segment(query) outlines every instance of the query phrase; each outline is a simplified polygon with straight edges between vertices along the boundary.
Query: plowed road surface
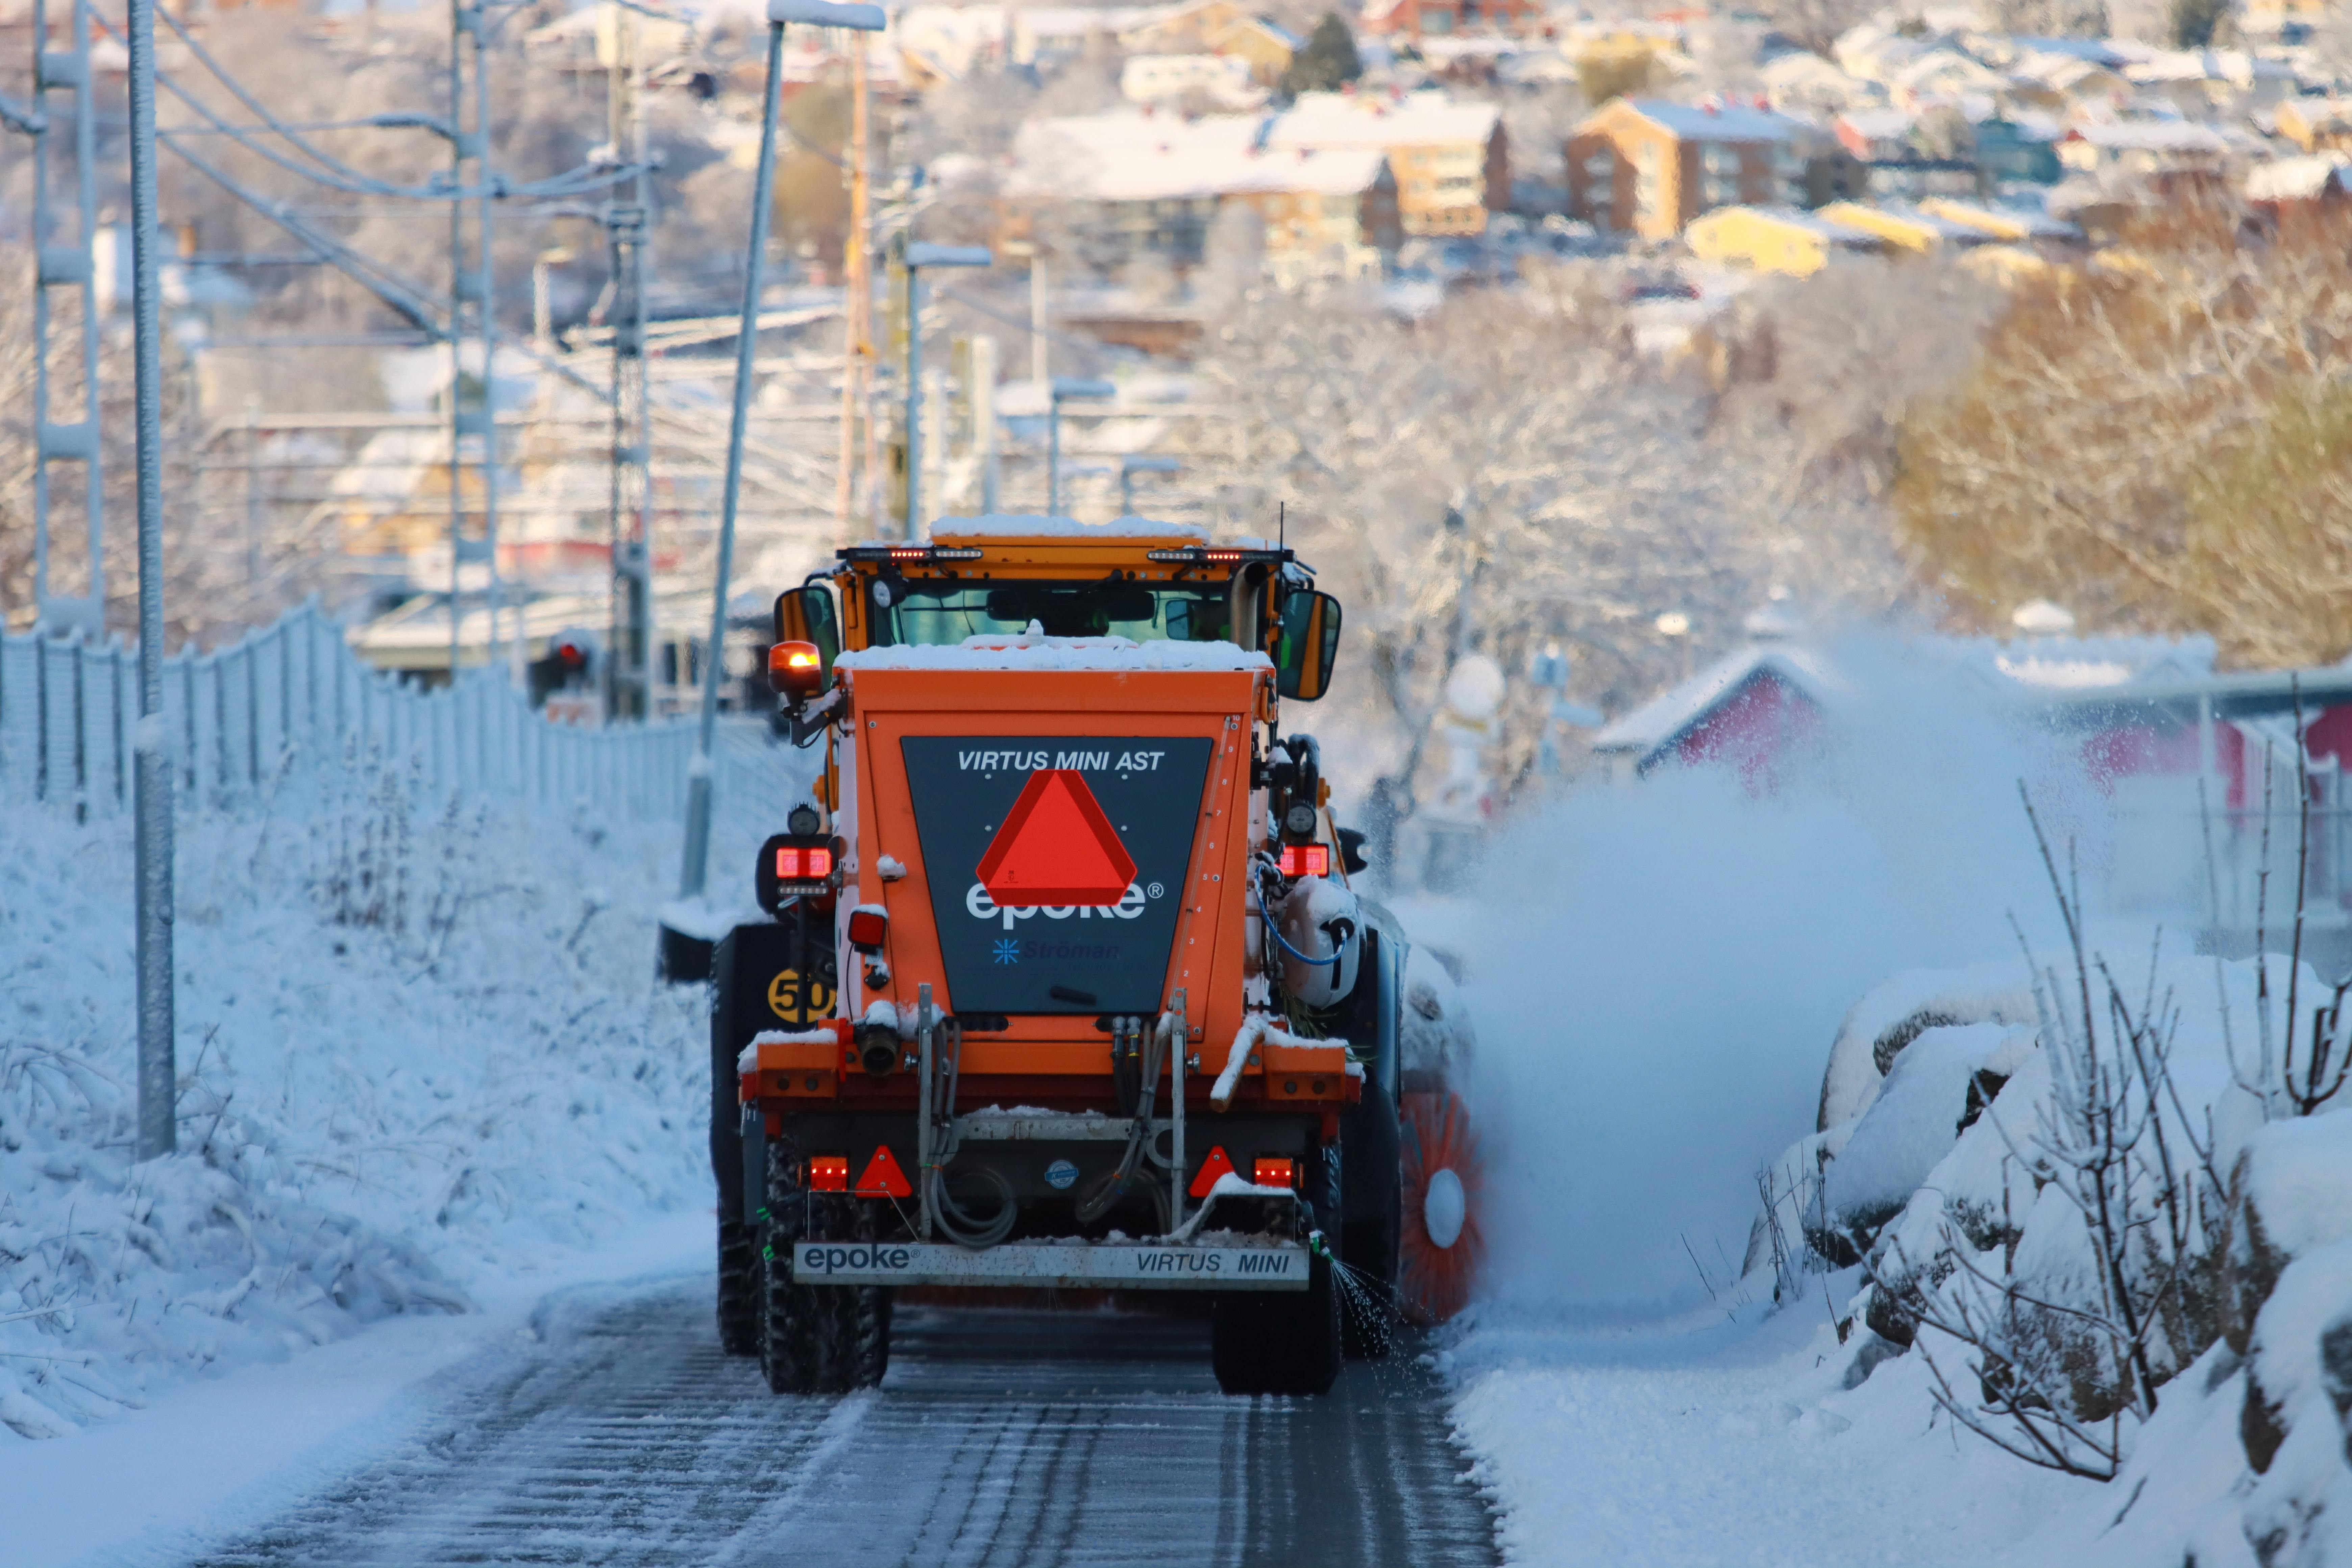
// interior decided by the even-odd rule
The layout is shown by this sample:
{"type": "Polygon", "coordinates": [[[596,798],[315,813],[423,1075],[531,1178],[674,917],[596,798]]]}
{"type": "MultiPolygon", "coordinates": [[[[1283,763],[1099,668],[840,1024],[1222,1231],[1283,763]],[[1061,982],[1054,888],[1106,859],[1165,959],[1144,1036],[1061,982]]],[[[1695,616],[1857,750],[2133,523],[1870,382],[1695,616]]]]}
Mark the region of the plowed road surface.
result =
{"type": "Polygon", "coordinates": [[[1492,1564],[1496,1559],[1489,1517],[1446,1436],[1439,1389],[1406,1343],[1386,1363],[1353,1363],[1324,1400],[1224,1398],[1210,1376],[1205,1320],[925,1308],[901,1310],[883,1387],[841,1399],[772,1397],[751,1363],[719,1353],[707,1285],[674,1284],[621,1304],[541,1309],[535,1345],[444,1376],[435,1415],[392,1449],[198,1563],[209,1568],[429,1568],[456,1563],[883,1565],[887,1564],[1262,1564],[1293,1568],[1492,1564]]]}

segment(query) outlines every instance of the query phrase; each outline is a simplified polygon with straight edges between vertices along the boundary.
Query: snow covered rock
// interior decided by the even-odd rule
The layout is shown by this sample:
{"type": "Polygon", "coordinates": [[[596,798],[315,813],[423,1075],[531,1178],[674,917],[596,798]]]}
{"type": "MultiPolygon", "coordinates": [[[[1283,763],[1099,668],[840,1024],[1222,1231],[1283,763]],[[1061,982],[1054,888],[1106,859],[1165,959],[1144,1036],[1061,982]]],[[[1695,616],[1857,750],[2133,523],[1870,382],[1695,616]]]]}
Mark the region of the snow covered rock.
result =
{"type": "Polygon", "coordinates": [[[1947,970],[1906,971],[1890,977],[1862,998],[1846,1016],[1831,1049],[1817,1113],[1817,1131],[1861,1118],[1879,1093],[1896,1058],[1928,1029],[1976,1024],[2033,1025],[2037,1019],[2031,986],[2020,983],[2016,964],[2005,963],[1947,970]]]}
{"type": "Polygon", "coordinates": [[[2011,1032],[1997,1023],[1924,1028],[1897,1057],[1869,1106],[1823,1173],[1823,1204],[1828,1226],[1863,1242],[1904,1207],[1961,1135],[1974,1075],[2002,1048],[2011,1032]]]}

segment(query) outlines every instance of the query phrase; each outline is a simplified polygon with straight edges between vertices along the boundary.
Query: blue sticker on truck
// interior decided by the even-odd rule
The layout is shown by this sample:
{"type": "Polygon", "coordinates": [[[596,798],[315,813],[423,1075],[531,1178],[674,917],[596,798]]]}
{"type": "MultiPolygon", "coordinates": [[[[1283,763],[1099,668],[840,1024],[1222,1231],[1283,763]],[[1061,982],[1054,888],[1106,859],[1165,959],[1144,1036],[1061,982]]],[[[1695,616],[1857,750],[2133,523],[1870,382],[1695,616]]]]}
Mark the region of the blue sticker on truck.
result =
{"type": "Polygon", "coordinates": [[[950,1011],[1012,1014],[1152,1014],[1159,1011],[1213,742],[1206,737],[913,737],[900,742],[933,904],[950,1011]],[[1115,902],[1094,906],[1008,908],[997,906],[977,875],[980,863],[1033,773],[1052,768],[1078,772],[1135,866],[1135,876],[1115,902]]]}

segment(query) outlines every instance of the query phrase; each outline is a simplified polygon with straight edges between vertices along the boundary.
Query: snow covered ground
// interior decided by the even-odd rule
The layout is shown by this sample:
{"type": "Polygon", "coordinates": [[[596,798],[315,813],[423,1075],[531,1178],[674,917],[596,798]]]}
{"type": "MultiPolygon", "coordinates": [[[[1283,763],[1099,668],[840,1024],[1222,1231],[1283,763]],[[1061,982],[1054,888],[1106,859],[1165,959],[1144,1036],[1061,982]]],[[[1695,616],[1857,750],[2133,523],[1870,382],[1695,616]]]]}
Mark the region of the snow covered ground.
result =
{"type": "Polygon", "coordinates": [[[1634,1326],[1600,1327],[1481,1316],[1443,1363],[1457,1384],[1456,1431],[1479,1459],[1477,1475],[1507,1505],[1500,1534],[1508,1563],[1575,1568],[1850,1568],[1990,1563],[2079,1495],[2105,1488],[2027,1468],[1944,1423],[1929,1426],[1923,1371],[1911,1360],[1887,1363],[1857,1389],[1840,1387],[1854,1352],[1838,1342],[1822,1299],[1780,1313],[1706,1308],[1634,1326]]]}
{"type": "Polygon", "coordinates": [[[460,1313],[656,1213],[707,1205],[705,1027],[699,991],[656,985],[652,912],[677,876],[674,824],[608,828],[593,816],[438,801],[387,774],[338,769],[289,781],[258,815],[186,822],[178,843],[179,1153],[134,1166],[130,825],[27,811],[11,816],[0,881],[0,1475],[32,1439],[64,1436],[159,1398],[176,1384],[289,1359],[393,1315],[460,1313]]]}

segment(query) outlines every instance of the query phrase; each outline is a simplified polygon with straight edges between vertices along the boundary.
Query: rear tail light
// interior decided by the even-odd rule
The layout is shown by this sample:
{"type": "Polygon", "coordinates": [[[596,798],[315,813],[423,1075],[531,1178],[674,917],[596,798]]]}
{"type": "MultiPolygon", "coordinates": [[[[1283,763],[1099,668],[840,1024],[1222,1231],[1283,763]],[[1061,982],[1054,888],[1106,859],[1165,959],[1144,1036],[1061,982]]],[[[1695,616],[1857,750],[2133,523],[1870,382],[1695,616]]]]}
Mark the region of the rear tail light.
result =
{"type": "Polygon", "coordinates": [[[814,695],[824,684],[823,657],[814,644],[799,641],[785,641],[772,645],[769,651],[769,672],[772,688],[780,694],[803,699],[814,695]]]}
{"type": "Polygon", "coordinates": [[[1287,1188],[1295,1184],[1295,1163],[1290,1157],[1258,1157],[1253,1161],[1253,1182],[1258,1185],[1287,1188]]]}
{"type": "Polygon", "coordinates": [[[888,918],[886,910],[870,906],[861,906],[851,912],[847,924],[847,937],[852,947],[859,952],[870,954],[879,952],[887,935],[888,918]]]}
{"type": "Polygon", "coordinates": [[[849,1184],[849,1163],[845,1155],[814,1155],[810,1162],[808,1185],[811,1190],[820,1192],[846,1192],[849,1184]]]}
{"type": "Polygon", "coordinates": [[[1279,866],[1282,875],[1288,878],[1328,876],[1329,868],[1329,853],[1328,846],[1318,844],[1283,846],[1280,852],[1279,866]]]}
{"type": "Polygon", "coordinates": [[[830,876],[833,868],[833,852],[829,847],[803,847],[780,846],[774,851],[774,877],[780,881],[821,879],[830,876]]]}

